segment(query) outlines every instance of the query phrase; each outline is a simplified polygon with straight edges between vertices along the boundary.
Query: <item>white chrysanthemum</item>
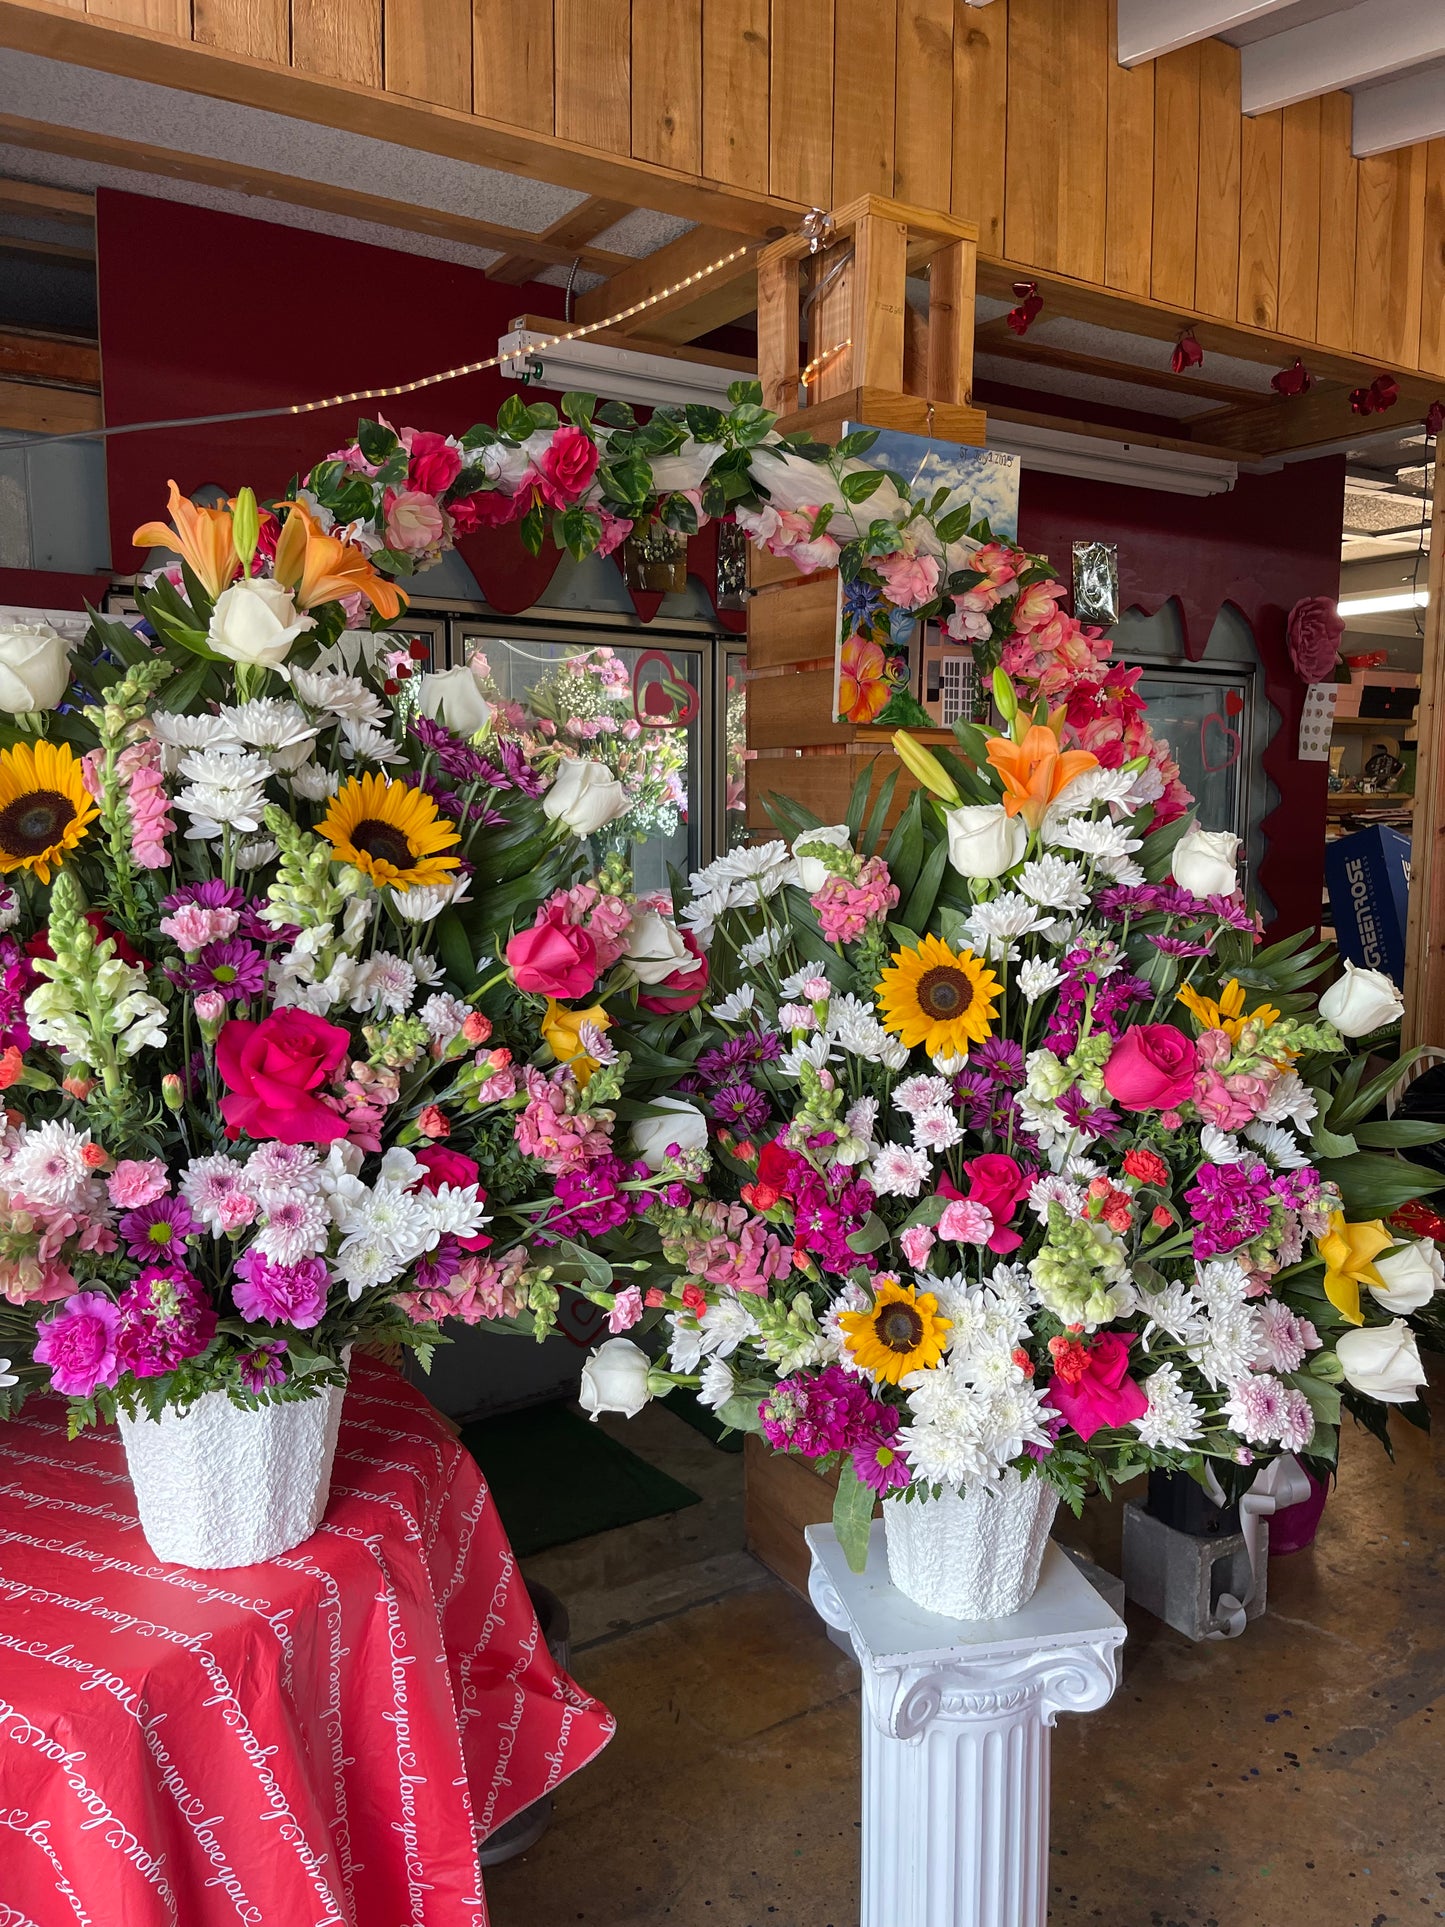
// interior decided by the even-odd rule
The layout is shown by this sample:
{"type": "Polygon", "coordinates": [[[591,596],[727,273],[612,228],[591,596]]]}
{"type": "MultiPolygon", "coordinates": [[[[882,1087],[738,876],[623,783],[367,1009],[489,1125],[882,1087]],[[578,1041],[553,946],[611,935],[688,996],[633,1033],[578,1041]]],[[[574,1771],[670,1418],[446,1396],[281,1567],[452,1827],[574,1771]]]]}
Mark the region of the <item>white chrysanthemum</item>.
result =
{"type": "Polygon", "coordinates": [[[779,1068],[783,1075],[792,1078],[800,1076],[804,1063],[819,1071],[830,1064],[842,1061],[842,1054],[825,1034],[819,1033],[807,1038],[795,1045],[779,1059],[779,1068]]]}
{"type": "Polygon", "coordinates": [[[932,1166],[928,1153],[921,1149],[890,1144],[880,1150],[872,1162],[870,1181],[876,1193],[881,1196],[916,1197],[929,1178],[932,1166]]]}
{"type": "Polygon", "coordinates": [[[333,1267],[346,1284],[352,1301],[358,1299],[366,1289],[394,1281],[405,1268],[406,1261],[399,1259],[390,1241],[382,1237],[357,1234],[344,1240],[332,1262],[333,1267]]]}
{"type": "Polygon", "coordinates": [[[291,772],[288,780],[293,794],[311,802],[320,802],[333,796],[338,792],[341,778],[337,772],[316,762],[310,762],[291,772]]]}
{"type": "Polygon", "coordinates": [[[1213,1125],[1205,1125],[1201,1132],[1201,1147],[1205,1160],[1216,1165],[1233,1165],[1243,1161],[1244,1154],[1236,1137],[1213,1125]]]}
{"type": "Polygon", "coordinates": [[[1201,1342],[1207,1330],[1207,1313],[1191,1287],[1171,1280],[1158,1292],[1139,1291],[1139,1310],[1146,1322],[1142,1336],[1144,1349],[1148,1350],[1156,1328],[1179,1344],[1190,1345],[1201,1342]]]}
{"type": "Polygon", "coordinates": [[[1042,1394],[1025,1380],[988,1391],[977,1391],[951,1356],[935,1370],[911,1374],[904,1382],[909,1395],[911,1423],[900,1431],[899,1442],[918,1479],[926,1483],[958,1484],[991,1481],[1030,1443],[1047,1445],[1042,1394]]]}
{"type": "Polygon", "coordinates": [[[433,1043],[445,1048],[461,1031],[470,1012],[469,1006],[460,999],[445,993],[435,993],[425,1001],[417,1014],[426,1026],[433,1043]]]}
{"type": "Polygon", "coordinates": [[[230,726],[233,736],[241,743],[265,753],[273,768],[295,770],[309,758],[318,729],[295,702],[280,697],[266,697],[235,705],[222,705],[221,715],[230,726]]]}
{"type": "Polygon", "coordinates": [[[1239,1262],[1231,1257],[1196,1263],[1196,1292],[1209,1310],[1228,1309],[1244,1304],[1249,1293],[1251,1279],[1239,1262]]]}
{"type": "Polygon", "coordinates": [[[1036,1178],[1028,1192],[1028,1206],[1042,1224],[1047,1222],[1050,1205],[1057,1203],[1062,1207],[1067,1217],[1073,1219],[1082,1215],[1086,1199],[1084,1188],[1060,1174],[1051,1174],[1036,1178]]]}
{"type": "Polygon", "coordinates": [[[1062,974],[1056,965],[1043,959],[1028,959],[1020,965],[1014,980],[1019,991],[1029,1003],[1035,1002],[1055,989],[1062,980],[1062,974]]]}
{"type": "Polygon", "coordinates": [[[333,671],[293,669],[291,673],[292,690],[301,703],[330,717],[355,723],[379,723],[390,714],[376,694],[357,677],[333,671]]]}
{"type": "Polygon", "coordinates": [[[1248,1305],[1241,1303],[1233,1306],[1223,1305],[1210,1309],[1203,1335],[1188,1347],[1190,1356],[1210,1385],[1216,1389],[1236,1381],[1250,1370],[1255,1346],[1254,1326],[1248,1305]]]}
{"type": "Polygon", "coordinates": [[[245,1198],[256,1204],[243,1168],[237,1161],[222,1154],[191,1160],[186,1167],[180,1181],[180,1191],[194,1213],[214,1236],[221,1236],[224,1230],[236,1228],[238,1200],[245,1198]]]}
{"type": "Polygon", "coordinates": [[[892,1102],[897,1110],[914,1117],[921,1112],[940,1108],[951,1102],[951,1091],[945,1080],[940,1077],[920,1075],[908,1079],[897,1085],[892,1093],[892,1102]]]}
{"type": "Polygon", "coordinates": [[[873,1142],[879,1110],[879,1101],[874,1097],[868,1096],[856,1100],[848,1109],[845,1115],[846,1128],[851,1135],[869,1144],[870,1154],[876,1147],[873,1142]]]}
{"type": "Polygon", "coordinates": [[[1128,855],[1115,856],[1103,856],[1096,860],[1096,873],[1116,884],[1134,886],[1144,884],[1148,879],[1143,867],[1128,855]]]}
{"type": "Polygon", "coordinates": [[[1276,1169],[1289,1170],[1302,1168],[1310,1164],[1311,1158],[1292,1133],[1279,1124],[1255,1122],[1245,1127],[1243,1135],[1252,1144],[1257,1147],[1276,1169]]]}
{"type": "Polygon", "coordinates": [[[388,891],[387,900],[392,910],[402,918],[417,923],[432,921],[443,909],[466,900],[469,896],[470,878],[463,876],[453,882],[436,886],[416,887],[403,891],[388,891]]]}
{"type": "Polygon", "coordinates": [[[742,945],[739,953],[741,961],[750,968],[755,968],[768,961],[786,944],[786,934],[780,926],[769,926],[755,938],[742,945]]]}
{"type": "Polygon", "coordinates": [[[477,1237],[491,1216],[485,1209],[486,1200],[476,1184],[460,1187],[443,1184],[434,1191],[423,1190],[417,1194],[417,1201],[429,1223],[429,1249],[442,1234],[467,1239],[477,1237]]]}
{"type": "Polygon", "coordinates": [[[1049,854],[1025,864],[1016,879],[1017,889],[1036,904],[1056,911],[1073,912],[1084,910],[1090,904],[1090,894],[1084,879],[1084,870],[1078,863],[1049,854]]]}
{"type": "Polygon", "coordinates": [[[4,1161],[0,1182],[6,1191],[35,1204],[57,1209],[66,1205],[92,1175],[84,1157],[92,1138],[89,1129],[79,1131],[68,1121],[51,1121],[22,1129],[21,1135],[4,1161]]]}
{"type": "Polygon", "coordinates": [[[710,1015],[722,1022],[741,1022],[754,1007],[756,998],[754,986],[746,984],[710,1007],[710,1015]]]}
{"type": "Polygon", "coordinates": [[[325,1249],[331,1229],[330,1217],[325,1201],[317,1195],[298,1190],[268,1206],[266,1220],[254,1240],[254,1245],[277,1264],[294,1264],[325,1249]]]}
{"type": "Polygon", "coordinates": [[[386,731],[372,722],[344,719],[341,726],[341,732],[346,752],[353,760],[385,766],[405,760],[405,752],[386,731]]]}
{"type": "Polygon", "coordinates": [[[704,1354],[704,1337],[695,1320],[684,1314],[671,1314],[669,1318],[670,1332],[668,1355],[670,1369],[675,1373],[689,1376],[699,1372],[704,1354]]]}
{"type": "Polygon", "coordinates": [[[1060,821],[1073,814],[1083,814],[1096,803],[1103,802],[1111,807],[1120,806],[1131,814],[1139,805],[1133,801],[1137,786],[1135,776],[1124,769],[1107,769],[1097,764],[1071,780],[1054,801],[1046,815],[1060,821]]]}
{"type": "Polygon", "coordinates": [[[174,774],[187,752],[239,745],[233,730],[223,717],[204,713],[189,714],[159,710],[152,713],[150,721],[163,748],[162,765],[166,774],[174,774]]]}
{"type": "Polygon", "coordinates": [[[872,1302],[872,1293],[861,1285],[847,1284],[827,1308],[820,1321],[825,1349],[825,1362],[837,1363],[853,1377],[868,1377],[867,1369],[859,1365],[846,1342],[846,1334],[840,1320],[844,1315],[870,1309],[872,1302]]]}
{"type": "Polygon", "coordinates": [[[873,1005],[850,994],[833,997],[828,1007],[827,1028],[847,1052],[868,1062],[881,1062],[893,1046],[894,1040],[879,1021],[873,1005]]]}
{"type": "Polygon", "coordinates": [[[1017,956],[1015,946],[1018,940],[1029,934],[1052,931],[1054,919],[1041,913],[1038,906],[1017,891],[1009,891],[987,902],[975,905],[963,929],[964,941],[975,954],[997,960],[1017,956]]]}
{"type": "Polygon", "coordinates": [[[1289,1070],[1280,1074],[1271,1085],[1266,1101],[1259,1112],[1256,1121],[1265,1124],[1293,1123],[1297,1128],[1304,1129],[1318,1113],[1318,1105],[1312,1090],[1302,1080],[1297,1072],[1289,1070]]]}
{"type": "Polygon", "coordinates": [[[913,1143],[920,1149],[941,1153],[951,1148],[962,1140],[963,1132],[954,1114],[950,1111],[939,1108],[918,1113],[912,1120],[913,1143]]]}
{"type": "Polygon", "coordinates": [[[233,852],[237,869],[252,870],[264,867],[274,860],[279,853],[279,846],[275,839],[262,835],[240,837],[237,841],[233,852]]]}
{"type": "Polygon", "coordinates": [[[399,1015],[409,1010],[417,988],[417,973],[407,961],[394,953],[379,951],[360,968],[352,991],[351,1008],[358,1012],[369,1010],[390,1012],[399,1015]]]}
{"type": "Polygon", "coordinates": [[[721,1359],[715,1357],[709,1359],[703,1367],[697,1395],[700,1403],[713,1410],[719,1410],[735,1393],[735,1380],[731,1367],[721,1359]]]}
{"type": "Polygon", "coordinates": [[[1113,860],[1130,856],[1141,847],[1140,840],[1129,836],[1127,828],[1114,824],[1109,818],[1095,819],[1076,815],[1067,818],[1049,830],[1046,826],[1044,839],[1053,846],[1072,849],[1095,859],[1113,860]]]}
{"type": "Polygon", "coordinates": [[[384,1181],[378,1183],[351,1211],[347,1226],[349,1234],[364,1241],[382,1239],[390,1242],[401,1264],[410,1263],[435,1246],[440,1235],[425,1201],[427,1194],[416,1194],[384,1181]]]}
{"type": "Polygon", "coordinates": [[[731,1293],[725,1293],[704,1311],[699,1321],[704,1353],[723,1358],[731,1356],[741,1345],[757,1335],[759,1327],[756,1317],[741,1298],[731,1293]]]}
{"type": "Polygon", "coordinates": [[[1160,1365],[1140,1386],[1149,1401],[1146,1413],[1133,1422],[1142,1443],[1156,1450],[1167,1451],[1183,1450],[1202,1436],[1204,1413],[1183,1383],[1177,1367],[1167,1362],[1160,1365]]]}
{"type": "Polygon", "coordinates": [[[214,747],[195,750],[182,757],[179,771],[186,781],[173,800],[193,820],[186,833],[189,839],[215,840],[226,827],[253,833],[259,830],[265,806],[264,784],[271,772],[267,761],[253,752],[237,748],[214,747]]]}

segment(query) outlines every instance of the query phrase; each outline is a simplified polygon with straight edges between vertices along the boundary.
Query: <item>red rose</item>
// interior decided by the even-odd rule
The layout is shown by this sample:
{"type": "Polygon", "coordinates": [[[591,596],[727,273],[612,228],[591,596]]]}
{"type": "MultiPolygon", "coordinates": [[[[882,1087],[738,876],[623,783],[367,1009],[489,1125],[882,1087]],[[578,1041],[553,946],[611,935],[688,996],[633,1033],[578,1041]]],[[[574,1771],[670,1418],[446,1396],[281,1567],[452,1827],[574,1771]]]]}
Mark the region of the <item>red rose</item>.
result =
{"type": "Polygon", "coordinates": [[[451,519],[454,533],[467,534],[481,526],[499,527],[507,525],[519,518],[528,507],[530,493],[523,490],[511,496],[499,490],[485,490],[445,505],[445,512],[451,519]]]}
{"type": "MultiPolygon", "coordinates": [[[[460,1189],[479,1184],[480,1170],[476,1162],[462,1154],[443,1145],[432,1145],[417,1150],[414,1154],[426,1172],[413,1189],[424,1189],[434,1194],[444,1185],[460,1189]]],[[[492,1240],[483,1234],[471,1237],[457,1237],[456,1242],[466,1250],[475,1251],[487,1248],[492,1240]]]]}
{"type": "Polygon", "coordinates": [[[708,988],[710,973],[706,958],[691,931],[682,931],[682,940],[689,953],[699,959],[699,968],[686,974],[675,971],[651,988],[649,994],[639,995],[637,1001],[639,1007],[655,1014],[670,1015],[688,1011],[700,1001],[708,988]]]}
{"type": "Polygon", "coordinates": [[[415,431],[411,439],[407,481],[410,488],[435,496],[441,495],[456,479],[462,468],[462,453],[449,444],[444,436],[431,431],[415,431]]]}
{"type": "Polygon", "coordinates": [[[565,922],[565,912],[560,907],[550,911],[532,927],[513,935],[504,952],[517,987],[522,991],[562,1000],[576,999],[591,992],[598,975],[595,941],[584,928],[565,922]]]}
{"type": "Polygon", "coordinates": [[[1306,597],[1297,602],[1290,611],[1287,626],[1287,639],[1291,658],[1297,672],[1307,684],[1329,681],[1337,661],[1346,626],[1333,599],[1326,597],[1306,597]]]}
{"type": "Polygon", "coordinates": [[[304,1009],[287,1007],[258,1022],[233,1018],[223,1025],[216,1042],[216,1065],[231,1094],[223,1098],[220,1105],[230,1139],[244,1133],[255,1139],[294,1143],[327,1144],[346,1135],[348,1126],[338,1113],[313,1095],[349,1058],[349,1032],[304,1009]]]}
{"type": "Polygon", "coordinates": [[[1052,1404],[1086,1443],[1100,1428],[1118,1428],[1144,1415],[1148,1405],[1147,1396],[1137,1382],[1127,1376],[1129,1350],[1135,1335],[1104,1331],[1090,1345],[1082,1373],[1066,1378],[1056,1373],[1045,1394],[1045,1402],[1052,1404]]]}
{"type": "MultiPolygon", "coordinates": [[[[94,932],[97,942],[107,937],[115,944],[115,954],[128,965],[137,966],[143,965],[145,960],[124,934],[112,925],[101,911],[92,909],[83,913],[94,932]]],[[[49,941],[47,926],[25,943],[24,950],[29,957],[53,961],[54,953],[49,941]]]]}
{"type": "Polygon", "coordinates": [[[586,432],[574,425],[564,425],[555,431],[550,445],[540,460],[540,489],[544,499],[552,508],[561,509],[568,507],[584,494],[593,480],[599,461],[598,449],[586,432]]]}
{"type": "Polygon", "coordinates": [[[1022,1242],[1021,1235],[1009,1229],[1007,1224],[1035,1181],[1032,1176],[1025,1174],[1013,1158],[1001,1153],[986,1153],[964,1163],[963,1170],[971,1184],[966,1200],[987,1207],[994,1220],[995,1228],[986,1245],[997,1254],[1004,1254],[1017,1248],[1022,1242]]]}
{"type": "Polygon", "coordinates": [[[1110,1096],[1125,1110],[1167,1109],[1184,1101],[1190,1095],[1197,1066],[1197,1050],[1192,1040],[1174,1026],[1165,1024],[1132,1026],[1117,1040],[1103,1070],[1103,1083],[1110,1096]]]}
{"type": "Polygon", "coordinates": [[[775,1139],[763,1145],[759,1155],[755,1181],[741,1188],[742,1199],[754,1210],[764,1212],[771,1209],[788,1196],[800,1159],[775,1139]]]}

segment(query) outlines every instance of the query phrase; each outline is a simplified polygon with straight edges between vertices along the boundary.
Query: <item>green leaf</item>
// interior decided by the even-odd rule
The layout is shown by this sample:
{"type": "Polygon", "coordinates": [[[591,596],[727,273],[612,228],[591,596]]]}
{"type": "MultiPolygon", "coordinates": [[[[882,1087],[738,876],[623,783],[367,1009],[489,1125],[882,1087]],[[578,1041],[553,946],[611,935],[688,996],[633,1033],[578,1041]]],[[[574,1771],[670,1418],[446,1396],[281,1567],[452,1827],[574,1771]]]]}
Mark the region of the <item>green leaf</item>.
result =
{"type": "Polygon", "coordinates": [[[1160,883],[1169,873],[1175,848],[1182,836],[1194,826],[1194,818],[1185,816],[1159,830],[1152,831],[1144,840],[1137,857],[1149,882],[1160,883]]]}
{"type": "Polygon", "coordinates": [[[935,524],[935,531],[940,541],[947,546],[961,539],[968,531],[970,509],[967,504],[941,517],[935,524]]]}
{"type": "Polygon", "coordinates": [[[531,432],[546,432],[556,429],[559,425],[558,410],[549,403],[537,401],[529,404],[527,410],[531,432]]]}
{"type": "Polygon", "coordinates": [[[1398,1118],[1391,1120],[1359,1124],[1353,1134],[1359,1145],[1389,1149],[1399,1149],[1425,1145],[1438,1142],[1445,1137],[1445,1126],[1422,1120],[1398,1118]]]}
{"type": "Polygon", "coordinates": [[[532,506],[522,518],[519,527],[523,544],[531,555],[535,557],[540,554],[545,527],[544,512],[539,502],[534,499],[532,506]]]}
{"type": "Polygon", "coordinates": [[[885,478],[882,470],[863,470],[845,474],[839,485],[845,500],[851,503],[859,503],[868,499],[882,484],[885,478]]]}
{"type": "Polygon", "coordinates": [[[925,930],[933,911],[948,858],[948,845],[941,840],[933,846],[927,857],[918,880],[902,911],[902,920],[912,928],[925,930]]]}
{"type": "Polygon", "coordinates": [[[763,1428],[759,1413],[760,1399],[758,1395],[734,1394],[715,1409],[715,1416],[723,1426],[736,1431],[753,1433],[762,1436],[763,1428]]]}
{"type": "Polygon", "coordinates": [[[1359,1147],[1355,1135],[1337,1133],[1331,1130],[1320,1120],[1316,1118],[1311,1133],[1311,1140],[1314,1150],[1319,1157],[1344,1158],[1356,1152],[1359,1147]]]}
{"type": "Polygon", "coordinates": [[[531,415],[527,405],[519,394],[508,394],[498,413],[497,427],[501,435],[509,441],[520,442],[526,439],[532,431],[531,415]]]}
{"type": "Polygon", "coordinates": [[[613,1281],[613,1268],[600,1253],[584,1247],[568,1239],[563,1239],[558,1248],[566,1260],[576,1265],[588,1282],[600,1288],[609,1288],[613,1281]]]}
{"type": "Polygon", "coordinates": [[[1358,1152],[1351,1157],[1319,1160],[1318,1167],[1322,1177],[1340,1187],[1347,1219],[1354,1222],[1387,1217],[1404,1204],[1440,1189],[1445,1182],[1440,1172],[1385,1154],[1358,1152]]]}
{"type": "Polygon", "coordinates": [[[737,444],[743,447],[754,447],[761,443],[773,427],[776,417],[762,406],[760,401],[745,403],[735,409],[732,418],[732,435],[737,444]]]}
{"type": "Polygon", "coordinates": [[[880,786],[879,793],[866,827],[858,844],[861,855],[870,856],[875,852],[883,832],[887,816],[901,772],[901,766],[895,765],[887,774],[880,786]]]}
{"type": "Polygon", "coordinates": [[[834,457],[843,460],[860,458],[870,450],[876,442],[880,431],[875,429],[865,428],[854,430],[839,440],[834,447],[834,457]]]}
{"type": "Polygon", "coordinates": [[[357,440],[361,452],[369,463],[376,465],[384,463],[398,447],[398,438],[394,431],[370,419],[363,419],[358,423],[357,440]]]}
{"type": "Polygon", "coordinates": [[[436,931],[438,952],[449,977],[457,984],[470,987],[476,980],[477,974],[474,949],[460,918],[454,909],[443,909],[433,927],[436,931]]]}
{"type": "Polygon", "coordinates": [[[594,551],[600,542],[602,530],[601,518],[593,511],[574,505],[564,511],[560,518],[563,543],[574,559],[579,561],[594,551]]]}
{"type": "Polygon", "coordinates": [[[899,888],[901,898],[910,895],[918,879],[925,856],[921,793],[915,790],[896,825],[884,853],[893,883],[899,888]]]}
{"type": "Polygon", "coordinates": [[[597,407],[597,396],[581,392],[568,391],[561,397],[561,412],[570,422],[583,427],[590,427],[597,407]]]}
{"type": "MultiPolygon", "coordinates": [[[[1359,1087],[1346,1103],[1341,1103],[1348,1077],[1343,1080],[1330,1111],[1328,1121],[1332,1129],[1346,1129],[1367,1118],[1378,1105],[1382,1104],[1391,1090],[1424,1053],[1425,1046],[1407,1052],[1373,1079],[1359,1087]]],[[[1363,1056],[1355,1061],[1364,1064],[1363,1056]]],[[[1358,1086],[1359,1078],[1357,1073],[1354,1081],[1358,1086]]]]}
{"type": "Polygon", "coordinates": [[[861,772],[854,785],[850,797],[845,817],[850,839],[856,843],[860,835],[866,810],[873,777],[873,770],[871,764],[861,772]]]}
{"type": "Polygon", "coordinates": [[[850,1249],[861,1256],[877,1250],[888,1240],[889,1234],[887,1226],[877,1214],[870,1212],[860,1228],[848,1236],[846,1241],[850,1249]]]}
{"type": "Polygon", "coordinates": [[[631,429],[636,427],[636,416],[632,408],[622,401],[609,400],[602,403],[596,412],[596,419],[608,426],[621,429],[631,429]]]}
{"type": "Polygon", "coordinates": [[[1307,1372],[1296,1372],[1285,1376],[1285,1383],[1300,1392],[1311,1406],[1317,1425],[1337,1425],[1342,1411],[1340,1389],[1307,1372]]]}
{"type": "Polygon", "coordinates": [[[739,409],[749,405],[760,407],[762,402],[762,386],[760,382],[755,380],[739,380],[730,384],[727,391],[727,399],[732,408],[739,409]]]}
{"type": "Polygon", "coordinates": [[[842,1461],[833,1512],[834,1530],[852,1571],[861,1573],[866,1568],[875,1497],[871,1488],[859,1478],[850,1456],[842,1461]]]}

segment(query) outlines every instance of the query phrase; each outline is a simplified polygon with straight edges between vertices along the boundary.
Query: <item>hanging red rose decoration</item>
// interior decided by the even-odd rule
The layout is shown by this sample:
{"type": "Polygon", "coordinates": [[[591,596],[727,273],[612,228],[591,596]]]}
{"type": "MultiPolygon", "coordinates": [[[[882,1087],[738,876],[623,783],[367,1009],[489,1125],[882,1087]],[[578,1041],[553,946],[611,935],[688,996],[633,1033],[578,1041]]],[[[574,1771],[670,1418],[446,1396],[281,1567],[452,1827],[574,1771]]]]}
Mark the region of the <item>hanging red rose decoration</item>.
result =
{"type": "Polygon", "coordinates": [[[1427,434],[1437,437],[1445,426],[1445,400],[1437,399],[1431,403],[1425,418],[1425,426],[1427,434]]]}
{"type": "Polygon", "coordinates": [[[1271,387],[1284,398],[1294,398],[1304,394],[1313,386],[1314,377],[1297,356],[1291,368],[1279,372],[1271,379],[1271,387]]]}
{"type": "Polygon", "coordinates": [[[1037,284],[1031,281],[1022,281],[1013,283],[1013,290],[1020,304],[1009,311],[1006,317],[1008,327],[1018,336],[1023,337],[1044,307],[1043,298],[1038,291],[1037,284]]]}
{"type": "Polygon", "coordinates": [[[1395,405],[1399,397],[1398,382],[1391,376],[1382,372],[1367,388],[1359,388],[1351,392],[1350,400],[1352,411],[1362,416],[1385,412],[1395,405]]]}
{"type": "Polygon", "coordinates": [[[1290,611],[1287,624],[1288,648],[1296,671],[1307,685],[1329,680],[1335,667],[1346,626],[1333,600],[1326,597],[1307,597],[1298,601],[1290,611]]]}
{"type": "Polygon", "coordinates": [[[1192,330],[1187,330],[1179,336],[1171,355],[1171,367],[1176,376],[1202,364],[1204,357],[1203,351],[1192,330]]]}

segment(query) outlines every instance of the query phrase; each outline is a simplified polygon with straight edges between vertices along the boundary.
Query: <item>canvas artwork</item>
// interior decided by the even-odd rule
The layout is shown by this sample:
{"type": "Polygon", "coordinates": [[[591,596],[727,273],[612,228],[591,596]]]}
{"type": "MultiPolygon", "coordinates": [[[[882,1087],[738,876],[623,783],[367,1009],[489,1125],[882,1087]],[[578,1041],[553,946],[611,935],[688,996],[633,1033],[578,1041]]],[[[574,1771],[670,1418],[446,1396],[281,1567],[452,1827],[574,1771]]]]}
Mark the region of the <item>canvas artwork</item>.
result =
{"type": "MultiPolygon", "coordinates": [[[[913,611],[881,596],[876,584],[844,581],[840,572],[834,710],[838,721],[866,727],[929,726],[936,718],[921,700],[919,623],[913,611]]],[[[966,508],[970,532],[976,540],[1012,543],[1017,540],[1020,460],[1002,452],[884,429],[868,452],[869,465],[885,467],[905,483],[910,493],[936,497],[939,515],[966,508]]],[[[971,656],[968,641],[951,644],[941,627],[932,627],[939,654],[957,656],[960,668],[971,656]]],[[[937,571],[937,559],[920,555],[918,563],[937,571]]],[[[845,422],[844,434],[866,425],[845,422]]]]}

